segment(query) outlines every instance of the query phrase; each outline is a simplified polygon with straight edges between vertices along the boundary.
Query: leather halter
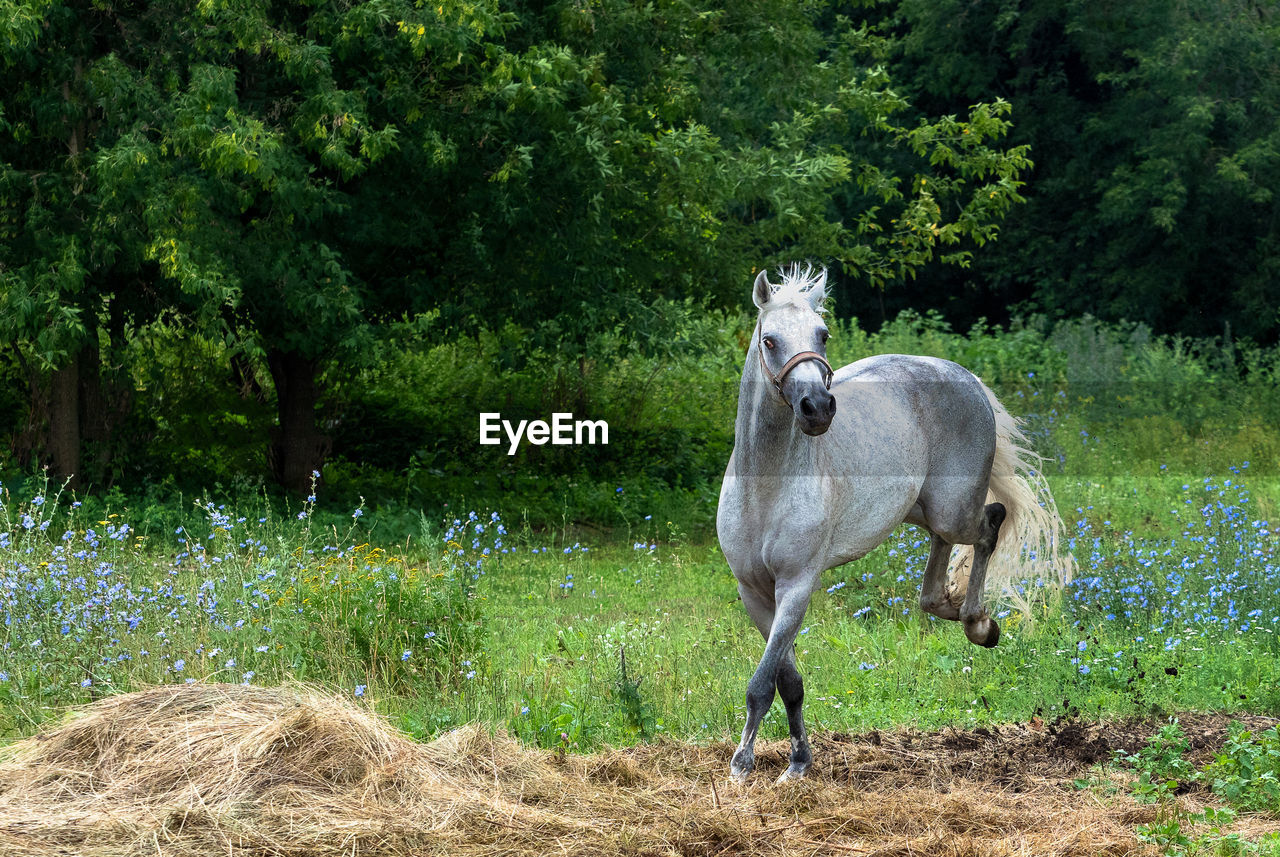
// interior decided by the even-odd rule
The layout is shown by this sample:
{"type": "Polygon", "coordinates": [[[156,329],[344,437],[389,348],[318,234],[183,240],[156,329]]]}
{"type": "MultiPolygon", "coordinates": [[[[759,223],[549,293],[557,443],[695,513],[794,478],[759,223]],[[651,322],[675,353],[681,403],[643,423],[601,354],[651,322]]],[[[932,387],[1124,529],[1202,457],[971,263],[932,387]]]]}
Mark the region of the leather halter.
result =
{"type": "Polygon", "coordinates": [[[825,388],[829,391],[834,373],[828,361],[820,354],[814,351],[802,351],[794,355],[787,361],[776,375],[770,370],[765,359],[762,330],[762,325],[758,325],[757,329],[758,349],[758,354],[762,370],[772,384],[784,404],[791,406],[780,388],[788,375],[801,363],[809,361],[815,361],[821,364],[823,371],[823,377],[825,388]]]}

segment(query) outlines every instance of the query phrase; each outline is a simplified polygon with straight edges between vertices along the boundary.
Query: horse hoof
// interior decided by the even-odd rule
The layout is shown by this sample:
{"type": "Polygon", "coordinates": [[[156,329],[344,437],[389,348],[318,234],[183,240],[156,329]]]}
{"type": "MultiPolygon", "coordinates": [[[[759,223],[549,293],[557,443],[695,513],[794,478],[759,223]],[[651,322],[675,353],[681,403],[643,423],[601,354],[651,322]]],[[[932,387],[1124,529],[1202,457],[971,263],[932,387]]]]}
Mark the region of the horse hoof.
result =
{"type": "Polygon", "coordinates": [[[749,752],[745,753],[739,751],[735,753],[730,766],[730,775],[732,779],[740,785],[745,785],[748,778],[754,767],[754,755],[749,752]]]}
{"type": "Polygon", "coordinates": [[[804,779],[810,766],[807,764],[800,766],[792,764],[781,774],[776,782],[777,786],[790,782],[804,779]]]}
{"type": "Polygon", "coordinates": [[[1000,632],[998,623],[994,619],[984,618],[980,620],[965,624],[964,628],[966,636],[972,643],[988,648],[994,648],[999,642],[1000,632]]]}

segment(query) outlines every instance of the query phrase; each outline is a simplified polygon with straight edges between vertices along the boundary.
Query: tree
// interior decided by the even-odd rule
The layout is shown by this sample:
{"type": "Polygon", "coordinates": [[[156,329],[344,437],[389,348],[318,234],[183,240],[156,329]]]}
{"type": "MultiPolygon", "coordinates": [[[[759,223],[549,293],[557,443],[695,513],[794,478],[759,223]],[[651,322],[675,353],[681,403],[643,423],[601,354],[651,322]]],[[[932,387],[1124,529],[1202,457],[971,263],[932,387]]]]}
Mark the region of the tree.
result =
{"type": "MultiPolygon", "coordinates": [[[[358,353],[369,337],[361,284],[345,260],[344,216],[360,193],[359,179],[398,145],[397,120],[411,124],[422,106],[469,85],[452,70],[474,61],[475,37],[502,22],[486,5],[451,4],[416,26],[414,5],[377,3],[348,7],[215,2],[114,6],[86,3],[21,4],[10,7],[7,64],[20,72],[7,99],[4,199],[24,236],[6,260],[3,283],[10,339],[54,368],[51,454],[59,473],[79,472],[78,443],[65,389],[74,385],[76,347],[95,338],[95,316],[126,303],[130,288],[115,271],[139,272],[154,289],[156,304],[266,360],[276,388],[280,426],[270,455],[276,475],[291,491],[305,491],[324,454],[324,439],[315,427],[315,372],[321,361],[358,353]],[[421,66],[423,44],[455,58],[421,66]]],[[[394,229],[394,211],[380,221],[394,229]]]]}
{"type": "Polygon", "coordinates": [[[137,214],[115,207],[96,170],[102,139],[116,133],[96,106],[107,57],[134,57],[166,43],[158,15],[140,14],[129,29],[120,28],[111,8],[88,4],[25,3],[0,7],[0,64],[4,69],[4,96],[0,102],[0,335],[13,345],[31,391],[31,423],[39,438],[30,445],[46,447],[55,474],[78,484],[85,470],[101,477],[110,465],[113,431],[128,403],[130,387],[117,373],[103,368],[102,350],[120,342],[130,318],[147,318],[158,311],[154,272],[138,251],[137,214]],[[95,455],[85,462],[81,451],[86,441],[96,443],[95,455]]]}
{"type": "Polygon", "coordinates": [[[1008,104],[976,105],[965,119],[918,120],[892,87],[881,64],[884,40],[822,3],[769,2],[748,4],[631,3],[599,1],[516,5],[519,24],[508,32],[509,59],[495,67],[496,111],[478,114],[474,142],[459,149],[479,160],[452,170],[449,199],[463,202],[462,210],[441,209],[441,226],[423,231],[442,238],[440,257],[457,260],[446,269],[469,278],[472,302],[461,315],[512,317],[531,323],[538,344],[556,343],[569,332],[576,343],[592,330],[641,325],[651,296],[707,298],[736,307],[743,299],[742,285],[757,265],[807,257],[837,265],[866,285],[907,278],[945,246],[946,261],[965,264],[970,251],[961,241],[989,241],[1006,210],[1018,201],[1019,174],[1028,166],[1024,149],[1000,146],[1008,104]],[[469,242],[452,241],[445,223],[468,222],[469,242]],[[509,140],[510,150],[486,152],[485,140],[509,140]],[[545,53],[548,42],[568,49],[545,53]]]}
{"type": "MultiPolygon", "coordinates": [[[[515,319],[533,346],[585,356],[601,332],[645,330],[655,299],[691,297],[736,305],[753,266],[804,256],[838,263],[874,284],[909,277],[944,246],[989,239],[1017,193],[1025,152],[999,148],[1008,105],[977,106],[965,121],[899,122],[907,107],[875,62],[881,41],[819,2],[694,5],[682,2],[439,3],[423,6],[395,0],[350,4],[218,1],[127,5],[45,1],[9,6],[8,64],[23,71],[6,90],[5,198],[10,211],[30,226],[3,270],[4,301],[23,310],[7,335],[52,367],[95,336],[95,321],[114,311],[119,331],[164,313],[268,366],[277,398],[278,426],[270,445],[273,474],[292,492],[306,492],[328,449],[316,419],[320,368],[372,358],[381,325],[433,312],[437,330],[476,329],[515,319]],[[72,157],[49,156],[53,140],[74,140],[72,157]],[[33,172],[61,194],[24,189],[33,172]]],[[[951,246],[945,258],[966,263],[968,250],[951,246]]]]}
{"type": "Polygon", "coordinates": [[[1081,4],[1055,0],[1010,0],[988,4],[903,0],[887,8],[886,22],[895,28],[901,50],[893,70],[923,109],[942,110],[997,94],[1012,102],[1018,121],[1012,141],[1030,145],[1036,162],[1028,203],[1006,224],[1006,239],[980,262],[967,285],[953,278],[949,289],[972,288],[1006,302],[1030,300],[1047,311],[1143,321],[1162,331],[1213,336],[1228,323],[1235,332],[1273,342],[1277,317],[1277,170],[1280,165],[1280,30],[1272,7],[1254,2],[1162,2],[1131,4],[1081,4]]]}

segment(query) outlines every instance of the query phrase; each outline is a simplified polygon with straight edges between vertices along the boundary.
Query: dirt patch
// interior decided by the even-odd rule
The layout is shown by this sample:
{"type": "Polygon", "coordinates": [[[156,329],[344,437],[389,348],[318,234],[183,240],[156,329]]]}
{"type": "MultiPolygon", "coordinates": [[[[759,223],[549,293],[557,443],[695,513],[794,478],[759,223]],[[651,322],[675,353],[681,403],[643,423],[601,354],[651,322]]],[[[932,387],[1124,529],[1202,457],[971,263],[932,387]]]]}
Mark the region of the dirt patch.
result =
{"type": "MultiPolygon", "coordinates": [[[[105,700],[81,710],[59,728],[5,748],[0,765],[0,855],[271,855],[277,857],[344,855],[722,855],[1122,855],[1155,853],[1133,837],[1132,825],[1154,820],[1153,811],[1120,795],[1106,797],[1072,788],[1069,781],[1119,747],[1136,750],[1160,723],[1092,724],[1070,721],[976,729],[819,736],[815,741],[816,767],[808,781],[773,786],[786,761],[784,742],[761,746],[758,771],[744,788],[726,778],[730,744],[696,747],[672,742],[587,755],[558,756],[470,726],[425,745],[413,742],[361,707],[316,691],[198,684],[152,689],[105,700]]],[[[1181,718],[1188,736],[1203,752],[1221,744],[1228,718],[1198,715],[1181,718]]],[[[1251,836],[1278,826],[1272,821],[1247,819],[1251,836]]]]}
{"type": "MultiPolygon", "coordinates": [[[[874,732],[859,736],[837,733],[815,738],[815,753],[830,770],[827,775],[835,781],[852,786],[884,788],[891,784],[945,788],[956,780],[993,784],[1017,793],[1050,782],[1070,782],[1092,766],[1111,761],[1116,751],[1134,754],[1167,722],[1156,717],[1099,723],[1070,719],[999,725],[966,730],[874,732]]],[[[1190,714],[1182,714],[1178,719],[1192,749],[1190,760],[1198,765],[1208,761],[1222,746],[1231,720],[1238,720],[1257,732],[1277,724],[1277,719],[1251,715],[1190,714]]],[[[785,769],[785,759],[780,757],[775,763],[785,769]]]]}

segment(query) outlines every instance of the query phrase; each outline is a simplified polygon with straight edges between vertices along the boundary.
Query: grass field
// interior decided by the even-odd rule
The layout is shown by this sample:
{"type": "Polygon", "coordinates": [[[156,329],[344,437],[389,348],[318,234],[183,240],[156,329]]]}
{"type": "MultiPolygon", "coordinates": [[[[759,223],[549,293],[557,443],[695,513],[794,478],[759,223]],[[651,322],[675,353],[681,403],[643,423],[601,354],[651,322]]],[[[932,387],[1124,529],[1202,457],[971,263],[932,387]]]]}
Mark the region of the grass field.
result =
{"type": "MultiPolygon", "coordinates": [[[[416,736],[427,737],[469,721],[500,725],[530,743],[586,750],[665,735],[694,742],[734,737],[742,722],[744,687],[763,645],[736,600],[733,578],[714,544],[689,539],[675,522],[645,520],[625,538],[593,543],[579,532],[524,532],[491,511],[424,525],[421,539],[375,547],[360,538],[364,515],[356,509],[347,534],[314,523],[309,505],[290,518],[200,504],[176,532],[144,532],[130,523],[128,510],[92,514],[52,492],[22,498],[5,496],[0,541],[4,625],[0,628],[0,728],[10,737],[25,735],[72,704],[152,684],[202,679],[266,685],[299,678],[367,699],[416,736]]],[[[1031,590],[1032,615],[1000,607],[1004,635],[994,651],[969,645],[958,626],[922,615],[915,603],[927,545],[920,531],[905,527],[864,560],[827,573],[798,642],[808,722],[819,731],[1005,722],[1079,712],[1088,718],[1191,710],[1280,712],[1279,541],[1268,519],[1275,485],[1241,467],[1221,478],[1117,477],[1102,482],[1061,476],[1053,481],[1080,571],[1066,591],[1031,590]]],[[[761,730],[765,738],[786,734],[780,705],[761,730]]]]}
{"type": "Polygon", "coordinates": [[[260,498],[157,507],[89,496],[81,501],[38,480],[0,489],[0,826],[24,853],[87,853],[161,835],[155,819],[205,818],[180,830],[192,853],[225,853],[261,840],[282,853],[276,821],[312,820],[295,853],[335,841],[360,853],[424,853],[422,820],[455,853],[482,853],[494,843],[539,854],[549,840],[580,852],[669,853],[671,845],[736,854],[912,853],[923,844],[966,854],[1280,854],[1280,740],[1266,715],[1280,714],[1280,540],[1273,525],[1280,502],[1272,435],[1251,422],[1211,425],[1179,440],[1148,419],[1095,432],[1051,407],[1033,425],[1079,570],[1064,590],[1023,582],[1030,613],[997,604],[1003,635],[992,651],[969,645],[958,625],[926,617],[915,606],[927,548],[922,532],[905,526],[865,559],[827,573],[797,643],[817,761],[812,779],[787,794],[767,787],[785,761],[785,717],[777,704],[762,726],[761,769],[743,791],[716,791],[745,714],[745,685],[763,648],[713,538],[614,488],[625,528],[608,533],[566,523],[556,530],[527,526],[518,506],[415,520],[381,528],[378,510],[318,508],[312,499],[289,512],[260,498]],[[185,783],[200,768],[207,795],[142,788],[156,770],[179,771],[162,782],[185,783]],[[87,806],[109,801],[113,812],[96,816],[65,800],[67,776],[87,806]],[[366,716],[371,708],[413,737],[433,743],[406,742],[366,716]],[[208,740],[174,744],[167,738],[195,728],[208,740]],[[443,777],[453,784],[449,797],[421,785],[443,777]],[[315,766],[340,773],[341,783],[316,780],[315,766]],[[322,761],[293,752],[333,745],[322,761]],[[69,708],[94,704],[64,724],[69,708]]]}

